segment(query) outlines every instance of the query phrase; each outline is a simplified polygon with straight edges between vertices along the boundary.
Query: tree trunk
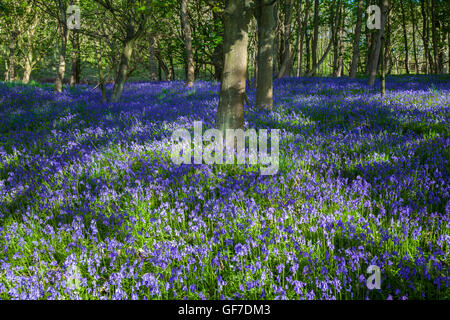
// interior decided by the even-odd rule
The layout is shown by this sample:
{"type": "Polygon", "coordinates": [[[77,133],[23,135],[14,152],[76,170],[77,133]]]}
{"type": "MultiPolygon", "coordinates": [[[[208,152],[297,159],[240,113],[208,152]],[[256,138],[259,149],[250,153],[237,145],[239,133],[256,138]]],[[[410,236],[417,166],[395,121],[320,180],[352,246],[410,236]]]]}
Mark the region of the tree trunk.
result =
{"type": "Polygon", "coordinates": [[[79,33],[75,31],[72,34],[72,66],[71,71],[70,86],[72,86],[75,84],[79,84],[80,82],[80,44],[79,33]]]}
{"type": "MultiPolygon", "coordinates": [[[[215,46],[213,54],[214,58],[213,65],[214,63],[214,76],[217,81],[221,81],[222,77],[223,69],[224,62],[223,61],[224,56],[223,51],[223,43],[221,42],[215,46]]],[[[220,25],[218,22],[220,18],[220,17],[217,13],[213,11],[213,16],[214,24],[216,27],[216,32],[222,36],[222,38],[224,37],[223,30],[219,30],[218,27],[220,25]]]]}
{"type": "Polygon", "coordinates": [[[158,79],[157,71],[158,71],[156,55],[155,50],[155,37],[153,33],[150,33],[149,38],[149,55],[150,53],[149,60],[149,71],[150,81],[157,81],[158,79]]]}
{"type": "Polygon", "coordinates": [[[307,21],[309,17],[309,12],[310,0],[306,0],[305,7],[305,15],[303,20],[302,22],[300,7],[301,9],[301,0],[298,0],[298,5],[297,3],[298,11],[297,19],[298,25],[298,37],[300,37],[300,40],[298,42],[297,53],[297,77],[300,77],[302,75],[303,59],[303,54],[304,36],[307,25],[307,21]]]}
{"type": "Polygon", "coordinates": [[[290,76],[292,61],[291,47],[290,45],[291,35],[292,5],[292,0],[286,0],[285,5],[284,28],[284,42],[283,44],[284,50],[282,58],[282,62],[279,73],[278,72],[277,78],[281,78],[286,75],[286,76],[290,76]]]}
{"type": "Polygon", "coordinates": [[[33,57],[32,56],[32,52],[31,50],[27,52],[25,59],[24,70],[22,80],[22,82],[26,84],[29,83],[32,70],[33,67],[32,62],[33,57]]]}
{"type": "Polygon", "coordinates": [[[192,46],[192,41],[190,24],[189,22],[187,8],[187,0],[181,0],[181,9],[180,13],[181,17],[182,27],[184,34],[185,48],[187,67],[187,75],[186,73],[187,85],[188,87],[192,87],[194,83],[195,70],[194,69],[194,60],[192,46]]]}
{"type": "Polygon", "coordinates": [[[98,76],[99,86],[101,91],[102,97],[102,102],[106,102],[107,98],[106,99],[105,83],[105,79],[104,77],[102,64],[101,45],[100,41],[97,41],[95,44],[96,57],[97,61],[97,66],[98,76]]]}
{"type": "Polygon", "coordinates": [[[357,71],[359,59],[359,47],[361,34],[362,20],[363,4],[363,0],[359,0],[358,2],[357,15],[357,19],[355,29],[355,36],[353,44],[353,52],[352,59],[349,76],[353,79],[356,78],[357,71]]]}
{"type": "Polygon", "coordinates": [[[16,32],[12,32],[10,45],[9,46],[9,54],[8,73],[8,80],[11,82],[15,81],[15,52],[16,48],[17,34],[16,32]]]}
{"type": "Polygon", "coordinates": [[[335,17],[338,17],[340,11],[341,5],[341,0],[337,0],[337,6],[335,0],[333,0],[331,6],[331,12],[329,23],[331,31],[331,37],[325,51],[319,61],[314,64],[313,64],[311,72],[310,70],[307,75],[310,76],[315,75],[316,73],[317,68],[319,68],[325,60],[337,36],[337,29],[339,25],[339,17],[335,23],[335,17]],[[335,11],[336,8],[336,13],[335,11]]]}
{"type": "Polygon", "coordinates": [[[273,105],[273,56],[274,34],[274,5],[263,5],[263,1],[259,0],[257,3],[257,7],[255,10],[255,17],[257,21],[258,44],[257,59],[258,69],[256,81],[256,105],[263,108],[271,109],[273,105]]]}
{"type": "Polygon", "coordinates": [[[66,7],[62,0],[58,0],[58,4],[60,12],[60,16],[61,20],[60,22],[61,42],[57,72],[57,76],[55,82],[55,90],[58,92],[62,92],[65,70],[65,65],[67,43],[69,35],[69,30],[67,26],[66,19],[66,7]]]}
{"type": "Polygon", "coordinates": [[[312,42],[312,50],[311,48],[312,54],[312,67],[314,71],[312,74],[313,76],[315,75],[315,71],[317,67],[317,54],[318,34],[318,29],[319,21],[318,23],[319,13],[319,0],[315,0],[314,5],[314,20],[313,22],[314,26],[314,30],[312,42]]]}
{"type": "Polygon", "coordinates": [[[376,45],[375,45],[373,57],[374,57],[373,63],[371,65],[368,84],[372,86],[374,85],[375,80],[377,72],[381,48],[381,39],[384,32],[385,25],[386,19],[386,14],[388,7],[388,1],[386,0],[381,0],[381,25],[379,31],[378,29],[377,38],[376,45]]]}
{"type": "Polygon", "coordinates": [[[115,80],[112,94],[111,99],[112,102],[118,102],[122,93],[125,81],[127,77],[129,65],[131,58],[133,50],[134,44],[134,38],[130,38],[128,37],[125,41],[124,46],[122,50],[121,58],[119,66],[115,80]]]}
{"type": "Polygon", "coordinates": [[[385,38],[384,33],[381,38],[381,50],[380,55],[381,81],[381,97],[384,97],[385,93],[385,86],[386,88],[385,81],[385,38]]]}
{"type": "Polygon", "coordinates": [[[404,6],[404,0],[400,0],[400,4],[402,17],[402,21],[403,37],[405,53],[405,60],[404,64],[405,64],[406,73],[409,74],[409,54],[407,37],[406,24],[406,20],[404,6]]]}
{"type": "Polygon", "coordinates": [[[246,85],[247,53],[248,37],[248,25],[250,21],[252,10],[250,1],[232,0],[228,0],[226,8],[224,12],[224,69],[222,78],[216,122],[216,127],[224,133],[226,129],[232,129],[243,128],[244,120],[244,104],[246,85]]]}

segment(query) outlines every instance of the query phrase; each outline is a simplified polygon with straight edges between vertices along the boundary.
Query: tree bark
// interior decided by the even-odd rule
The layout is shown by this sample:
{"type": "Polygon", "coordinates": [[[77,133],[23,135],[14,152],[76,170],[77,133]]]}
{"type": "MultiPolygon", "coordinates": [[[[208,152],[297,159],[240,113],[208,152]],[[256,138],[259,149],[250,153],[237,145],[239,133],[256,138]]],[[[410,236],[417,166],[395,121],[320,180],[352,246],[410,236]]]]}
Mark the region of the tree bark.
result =
{"type": "Polygon", "coordinates": [[[185,50],[187,67],[186,70],[187,70],[186,77],[187,81],[186,85],[189,87],[193,86],[195,77],[194,62],[193,52],[192,47],[192,41],[191,30],[188,16],[187,7],[187,0],[181,0],[181,8],[180,12],[182,27],[184,34],[185,50]]]}
{"type": "Polygon", "coordinates": [[[353,79],[356,78],[357,71],[359,59],[359,48],[361,33],[362,23],[363,1],[364,0],[359,0],[358,2],[357,15],[357,19],[355,29],[355,36],[353,44],[353,51],[349,77],[353,79]]]}
{"type": "Polygon", "coordinates": [[[95,45],[97,62],[98,79],[101,92],[102,96],[102,102],[106,102],[107,98],[106,97],[105,84],[105,80],[103,72],[102,61],[101,48],[101,44],[98,40],[95,45]]]}
{"type": "Polygon", "coordinates": [[[371,65],[368,84],[372,86],[374,85],[375,80],[377,72],[381,48],[381,39],[384,32],[385,25],[386,19],[386,14],[388,7],[388,1],[386,0],[381,0],[381,25],[379,30],[378,31],[377,35],[377,39],[374,51],[374,56],[373,54],[374,59],[371,65]]]}
{"type": "Polygon", "coordinates": [[[232,0],[226,1],[226,8],[224,12],[224,69],[222,78],[216,122],[217,128],[225,133],[226,129],[232,129],[243,128],[244,120],[244,104],[246,85],[247,53],[248,37],[248,26],[252,13],[252,1],[232,0]]]}
{"type": "Polygon", "coordinates": [[[125,81],[127,77],[129,65],[131,58],[133,50],[135,39],[133,38],[126,38],[122,51],[121,58],[118,70],[114,84],[111,100],[113,102],[118,102],[122,93],[125,81]]]}
{"type": "Polygon", "coordinates": [[[315,0],[314,5],[314,22],[313,20],[314,27],[311,52],[312,54],[312,67],[313,71],[312,76],[316,75],[315,74],[315,70],[317,69],[317,54],[318,34],[318,27],[319,21],[318,23],[319,13],[319,0],[315,0]]]}
{"type": "Polygon", "coordinates": [[[69,30],[67,26],[66,19],[66,7],[62,0],[58,0],[58,7],[60,11],[60,21],[59,26],[60,24],[61,40],[61,45],[59,54],[59,58],[57,72],[57,76],[55,82],[55,90],[58,92],[62,92],[62,89],[64,80],[65,70],[66,64],[65,64],[67,44],[68,39],[69,35],[69,30]]]}
{"type": "Polygon", "coordinates": [[[413,47],[414,65],[416,74],[418,74],[420,73],[417,56],[417,52],[416,35],[416,31],[417,27],[416,24],[415,13],[414,4],[412,0],[409,0],[411,17],[412,19],[412,23],[413,31],[412,33],[413,47]]]}
{"type": "Polygon", "coordinates": [[[17,36],[17,32],[13,31],[11,35],[11,40],[9,46],[9,54],[8,73],[8,80],[11,82],[15,81],[15,61],[17,36]]]}
{"type": "Polygon", "coordinates": [[[290,76],[292,63],[291,44],[290,46],[291,35],[292,5],[292,0],[286,0],[285,3],[284,27],[284,41],[283,45],[284,49],[279,74],[278,72],[277,78],[281,78],[286,75],[286,76],[290,76]]]}
{"type": "Polygon", "coordinates": [[[273,56],[274,34],[274,5],[265,5],[263,0],[256,1],[257,7],[255,10],[255,16],[257,23],[258,42],[257,57],[257,67],[258,71],[256,77],[256,105],[263,108],[272,109],[273,103],[273,56]]]}
{"type": "Polygon", "coordinates": [[[81,83],[80,82],[80,73],[81,69],[80,58],[80,44],[79,33],[75,31],[73,32],[72,33],[72,64],[71,71],[70,86],[81,83]]]}
{"type": "Polygon", "coordinates": [[[156,55],[155,50],[155,37],[153,33],[150,33],[149,38],[149,71],[150,81],[157,81],[158,79],[157,71],[158,71],[156,55]]]}
{"type": "Polygon", "coordinates": [[[409,55],[408,44],[406,26],[406,20],[404,6],[404,1],[402,0],[400,0],[400,4],[402,17],[402,21],[403,37],[405,53],[405,61],[404,61],[406,73],[408,74],[410,73],[409,68],[409,55]]]}
{"type": "Polygon", "coordinates": [[[300,77],[302,75],[303,59],[304,36],[307,25],[307,21],[309,18],[309,12],[310,0],[306,0],[305,7],[305,14],[302,22],[300,7],[301,9],[301,0],[298,0],[298,5],[297,3],[298,10],[297,15],[298,29],[298,37],[300,37],[300,40],[298,41],[297,54],[297,77],[300,77]]]}

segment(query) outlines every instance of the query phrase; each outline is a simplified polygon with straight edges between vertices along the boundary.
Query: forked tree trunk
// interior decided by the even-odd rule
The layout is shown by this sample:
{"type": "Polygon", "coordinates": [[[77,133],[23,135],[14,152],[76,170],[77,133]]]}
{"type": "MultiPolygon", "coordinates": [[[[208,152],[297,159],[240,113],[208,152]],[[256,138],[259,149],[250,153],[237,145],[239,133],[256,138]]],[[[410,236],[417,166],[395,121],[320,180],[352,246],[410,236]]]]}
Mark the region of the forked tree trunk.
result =
{"type": "Polygon", "coordinates": [[[244,120],[244,104],[246,85],[247,55],[248,35],[248,27],[252,12],[251,4],[246,1],[236,0],[228,0],[226,8],[224,12],[224,69],[222,78],[216,122],[217,128],[223,132],[227,129],[232,129],[243,128],[244,120]]]}
{"type": "Polygon", "coordinates": [[[274,34],[274,5],[262,5],[263,1],[257,1],[257,7],[255,11],[255,15],[257,22],[258,41],[257,66],[258,71],[256,77],[256,104],[261,107],[271,109],[273,105],[273,56],[274,34]]]}
{"type": "Polygon", "coordinates": [[[118,70],[114,84],[111,100],[113,102],[118,102],[122,93],[125,81],[126,81],[129,66],[133,50],[134,44],[134,38],[129,38],[125,41],[118,70]]]}

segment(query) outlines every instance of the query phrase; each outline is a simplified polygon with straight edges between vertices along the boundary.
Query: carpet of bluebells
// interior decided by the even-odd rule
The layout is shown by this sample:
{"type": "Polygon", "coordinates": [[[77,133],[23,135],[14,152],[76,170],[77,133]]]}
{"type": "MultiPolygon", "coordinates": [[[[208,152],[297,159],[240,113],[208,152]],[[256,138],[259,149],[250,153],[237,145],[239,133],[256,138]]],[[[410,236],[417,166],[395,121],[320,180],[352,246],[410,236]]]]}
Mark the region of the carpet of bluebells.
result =
{"type": "MultiPolygon", "coordinates": [[[[288,78],[275,81],[274,111],[268,112],[246,105],[245,128],[280,129],[280,168],[275,176],[261,176],[258,165],[173,165],[171,158],[170,136],[175,129],[185,127],[192,131],[193,121],[203,121],[203,130],[213,127],[218,103],[219,84],[198,81],[192,89],[186,89],[182,82],[136,83],[127,84],[120,103],[102,103],[100,91],[84,86],[64,89],[62,94],[55,93],[50,87],[0,83],[0,299],[449,299],[450,148],[450,78],[442,76],[388,77],[386,97],[380,98],[378,86],[368,87],[365,80],[318,78],[288,78]],[[368,290],[369,265],[379,265],[381,273],[381,289],[368,290]]],[[[251,105],[255,99],[255,89],[250,87],[247,92],[251,105]]]]}

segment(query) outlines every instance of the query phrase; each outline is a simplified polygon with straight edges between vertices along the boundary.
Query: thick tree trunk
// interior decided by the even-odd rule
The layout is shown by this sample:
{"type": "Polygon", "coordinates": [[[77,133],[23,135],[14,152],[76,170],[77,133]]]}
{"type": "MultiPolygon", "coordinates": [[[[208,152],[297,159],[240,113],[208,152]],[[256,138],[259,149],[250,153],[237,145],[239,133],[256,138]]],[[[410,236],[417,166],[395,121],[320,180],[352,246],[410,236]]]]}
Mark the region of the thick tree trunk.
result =
{"type": "Polygon", "coordinates": [[[363,4],[363,0],[359,0],[358,2],[357,15],[357,19],[355,29],[355,35],[353,45],[353,51],[349,77],[353,79],[356,77],[359,59],[359,47],[361,34],[362,20],[363,4]]]}
{"type": "Polygon", "coordinates": [[[432,73],[433,71],[433,67],[432,60],[429,48],[429,37],[428,18],[426,0],[420,0],[421,5],[422,23],[422,37],[423,45],[425,53],[425,73],[432,73]]]}
{"type": "Polygon", "coordinates": [[[134,44],[134,38],[128,38],[125,42],[122,51],[121,58],[119,66],[115,80],[112,94],[111,99],[112,102],[118,102],[122,93],[125,81],[126,81],[129,66],[133,50],[134,44]]]}
{"type": "Polygon", "coordinates": [[[24,65],[24,69],[23,73],[22,82],[26,84],[29,83],[32,70],[33,66],[32,63],[33,56],[32,58],[32,53],[33,52],[29,51],[26,56],[24,65]]]}
{"type": "Polygon", "coordinates": [[[404,0],[400,0],[400,4],[402,17],[402,22],[403,36],[405,55],[405,63],[404,61],[406,73],[409,74],[409,55],[408,44],[406,26],[406,20],[404,6],[404,0]]]}
{"type": "Polygon", "coordinates": [[[194,61],[192,45],[192,41],[190,24],[189,22],[187,9],[188,1],[186,0],[181,0],[181,9],[180,13],[181,17],[182,27],[184,34],[185,48],[187,68],[186,67],[187,72],[186,75],[187,83],[186,83],[188,87],[193,86],[195,73],[194,66],[194,61]]]}
{"type": "Polygon", "coordinates": [[[273,56],[274,34],[274,5],[263,5],[263,1],[259,0],[257,3],[257,7],[255,10],[255,17],[257,21],[258,39],[258,48],[257,59],[258,69],[256,81],[256,104],[261,107],[271,109],[273,105],[273,56]]]}
{"type": "Polygon", "coordinates": [[[373,56],[374,58],[373,62],[371,65],[368,84],[372,86],[374,85],[375,80],[377,72],[380,54],[381,48],[381,39],[384,32],[385,25],[386,19],[386,14],[388,7],[388,1],[386,0],[381,0],[381,25],[379,30],[378,30],[376,43],[373,56]]]}
{"type": "Polygon", "coordinates": [[[247,48],[248,42],[248,26],[252,12],[252,1],[228,0],[226,8],[224,12],[224,70],[222,78],[218,109],[216,121],[216,125],[223,133],[227,129],[232,129],[243,128],[244,120],[244,102],[246,91],[247,48]]]}

